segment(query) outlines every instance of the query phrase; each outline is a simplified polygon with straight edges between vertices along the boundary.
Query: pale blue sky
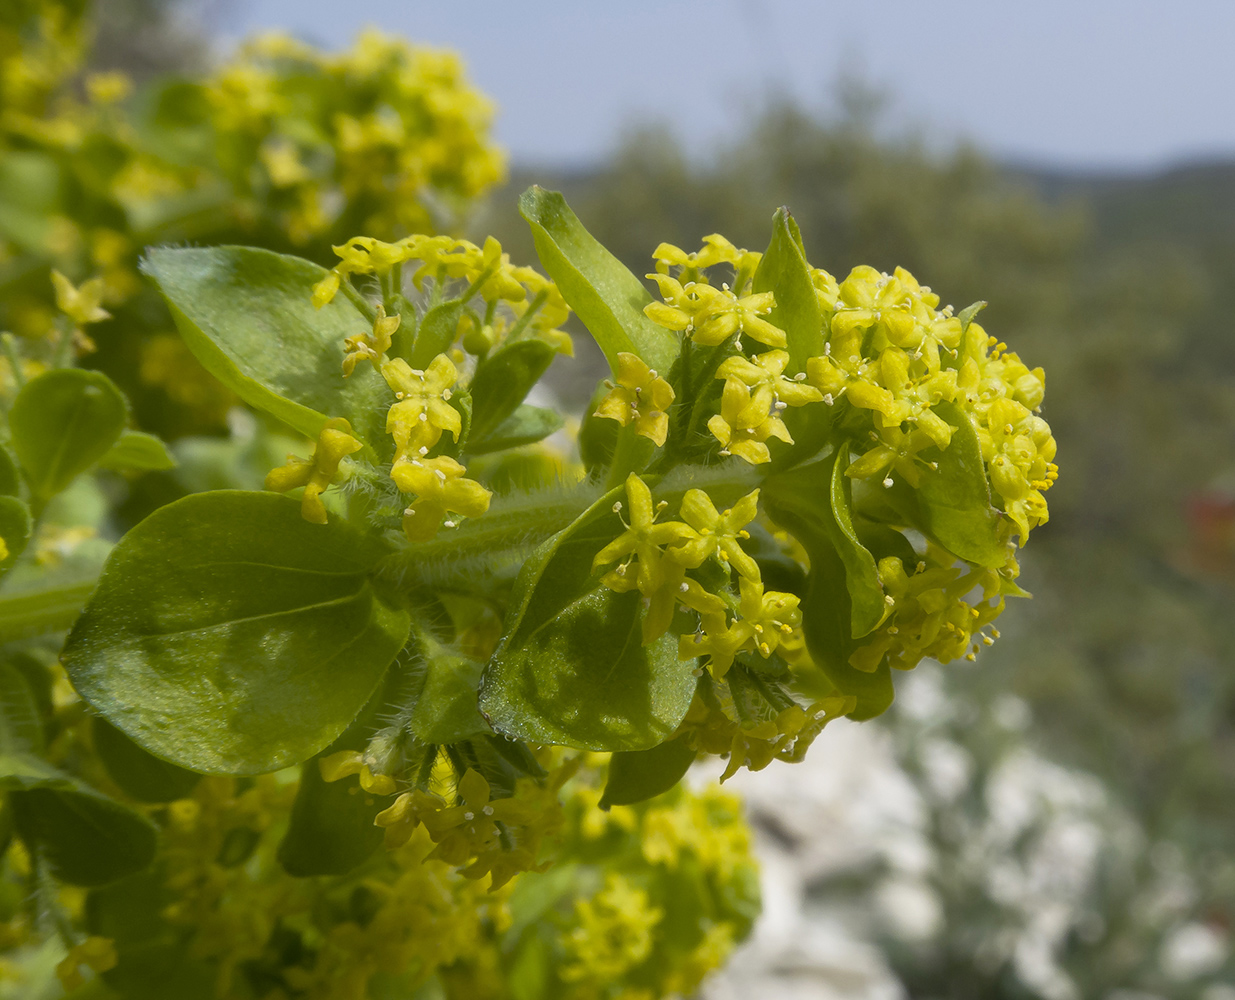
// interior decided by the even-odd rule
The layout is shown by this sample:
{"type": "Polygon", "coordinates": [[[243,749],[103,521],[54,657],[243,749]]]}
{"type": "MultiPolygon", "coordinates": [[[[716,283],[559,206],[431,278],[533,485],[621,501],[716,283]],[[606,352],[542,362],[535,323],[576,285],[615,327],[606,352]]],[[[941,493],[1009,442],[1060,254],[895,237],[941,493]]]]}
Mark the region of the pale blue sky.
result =
{"type": "Polygon", "coordinates": [[[785,90],[809,105],[823,105],[838,74],[854,72],[893,94],[895,118],[943,141],[965,136],[1004,159],[1079,168],[1146,169],[1197,157],[1235,156],[1235,0],[885,0],[875,3],[798,0],[628,0],[624,2],[480,0],[236,0],[222,26],[229,38],[257,28],[282,27],[311,41],[337,48],[368,24],[463,52],[475,81],[499,102],[498,135],[520,163],[582,163],[604,157],[624,124],[654,116],[668,122],[698,151],[736,129],[770,87],[785,90]]]}

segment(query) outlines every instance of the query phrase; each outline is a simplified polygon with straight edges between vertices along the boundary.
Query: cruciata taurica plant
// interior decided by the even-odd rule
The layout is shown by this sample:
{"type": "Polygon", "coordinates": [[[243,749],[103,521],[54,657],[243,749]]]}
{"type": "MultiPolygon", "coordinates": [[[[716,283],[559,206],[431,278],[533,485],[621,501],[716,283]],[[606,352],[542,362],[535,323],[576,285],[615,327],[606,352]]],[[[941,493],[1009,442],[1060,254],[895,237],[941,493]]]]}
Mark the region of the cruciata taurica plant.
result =
{"type": "Polygon", "coordinates": [[[297,258],[242,247],[151,249],[144,263],[198,360],[248,403],[317,441],[312,454],[270,471],[265,492],[219,491],[192,495],[157,510],[118,543],[61,656],[76,689],[93,709],[152,755],[206,775],[254,775],[305,762],[281,855],[301,874],[354,869],[377,848],[375,825],[392,851],[408,845],[494,887],[553,862],[560,789],[578,763],[558,748],[612,752],[601,807],[629,806],[672,788],[699,754],[727,756],[726,774],[799,759],[831,718],[871,719],[892,703],[892,671],[974,655],[998,636],[992,624],[1017,587],[1017,549],[1048,516],[1044,494],[1055,478],[1055,440],[1039,413],[1045,381],[974,321],[981,303],[956,312],[906,272],[857,267],[842,281],[808,264],[793,217],[778,211],[766,253],[747,252],[714,235],[694,254],[663,243],[652,252],[660,300],[589,235],[559,195],[533,187],[519,202],[549,277],[511,263],[498,243],[414,235],[393,243],[357,236],[339,247],[332,271],[297,258]],[[558,410],[525,401],[572,339],[562,329],[573,309],[612,367],[571,436],[558,410]]]}

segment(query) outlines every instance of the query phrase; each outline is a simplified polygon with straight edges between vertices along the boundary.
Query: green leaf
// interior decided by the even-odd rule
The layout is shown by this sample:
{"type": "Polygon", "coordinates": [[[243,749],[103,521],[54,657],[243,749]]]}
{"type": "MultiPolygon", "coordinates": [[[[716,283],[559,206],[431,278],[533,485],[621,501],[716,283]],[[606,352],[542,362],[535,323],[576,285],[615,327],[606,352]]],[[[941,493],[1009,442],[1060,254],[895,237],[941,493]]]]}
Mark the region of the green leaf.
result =
{"type": "Polygon", "coordinates": [[[961,322],[962,332],[966,332],[969,326],[980,311],[986,307],[988,302],[980,300],[964,308],[958,314],[958,318],[961,322]]]}
{"type": "Polygon", "coordinates": [[[0,578],[13,567],[29,543],[33,530],[33,520],[26,504],[14,496],[0,496],[0,537],[3,541],[8,553],[0,562],[0,578]]]}
{"type": "Polygon", "coordinates": [[[155,436],[141,431],[125,430],[117,441],[100,461],[101,465],[111,469],[146,471],[166,470],[174,467],[178,464],[168,451],[164,442],[155,436]]]}
{"type": "Polygon", "coordinates": [[[775,308],[767,317],[768,321],[786,332],[791,374],[805,371],[807,359],[822,355],[824,350],[823,319],[802,247],[800,232],[787,208],[782,207],[774,214],[772,239],[753,278],[753,291],[758,292],[774,291],[776,301],[775,308]]]}
{"type": "Polygon", "coordinates": [[[15,460],[7,447],[0,445],[0,495],[19,496],[21,479],[15,460]]]}
{"type": "Polygon", "coordinates": [[[98,588],[68,638],[62,658],[77,689],[92,706],[140,745],[162,758],[202,773],[249,774],[275,770],[307,759],[338,736],[362,708],[406,638],[409,626],[407,612],[388,607],[376,596],[367,574],[385,551],[380,544],[335,519],[323,527],[303,520],[296,501],[270,493],[222,491],[189,496],[158,510],[121,539],[106,564],[98,588]]]}
{"type": "Polygon", "coordinates": [[[641,750],[660,744],[674,732],[690,705],[694,687],[693,661],[678,661],[676,636],[668,633],[647,646],[641,645],[642,599],[637,592],[619,594],[602,587],[572,601],[559,615],[518,642],[500,647],[486,672],[480,706],[496,730],[531,741],[598,750],[641,750]]]}
{"type": "Polygon", "coordinates": [[[479,439],[483,439],[494,431],[515,412],[530,391],[548,369],[556,354],[553,348],[540,340],[521,340],[504,346],[483,360],[478,367],[470,387],[473,399],[472,429],[470,434],[479,439]]]}
{"type": "Polygon", "coordinates": [[[0,597],[0,644],[68,629],[77,618],[96,585],[97,577],[91,573],[79,579],[55,582],[49,585],[0,597]]]}
{"type": "Polygon", "coordinates": [[[393,699],[404,688],[405,680],[398,671],[392,670],[361,712],[341,736],[317,756],[302,764],[300,779],[287,830],[278,848],[278,860],[287,872],[296,877],[345,874],[363,863],[377,850],[383,839],[383,831],[374,824],[375,815],[390,804],[390,799],[366,794],[352,778],[327,783],[321,777],[320,760],[340,751],[365,749],[394,710],[393,699]]]}
{"type": "Polygon", "coordinates": [[[25,754],[0,755],[0,787],[9,790],[15,825],[21,837],[45,859],[56,877],[71,884],[90,886],[104,884],[145,868],[153,858],[157,841],[155,827],[143,816],[97,792],[38,758],[25,754]]]}
{"type": "Polygon", "coordinates": [[[468,453],[475,455],[485,454],[540,441],[559,430],[565,424],[562,416],[557,411],[521,403],[512,414],[495,427],[482,439],[478,440],[474,437],[468,442],[468,453]]]}
{"type": "Polygon", "coordinates": [[[761,495],[771,518],[794,535],[807,551],[811,567],[806,590],[800,605],[803,617],[802,626],[811,657],[841,694],[856,696],[857,705],[849,716],[860,721],[877,716],[889,707],[894,696],[890,670],[886,662],[870,673],[855,669],[847,660],[855,647],[855,622],[861,627],[871,620],[876,591],[883,602],[871,554],[838,521],[832,501],[835,476],[842,468],[838,451],[829,458],[793,472],[769,478],[761,495]]]}
{"type": "Polygon", "coordinates": [[[33,493],[45,500],[64,489],[75,478],[102,458],[121,434],[127,418],[127,404],[119,389],[103,374],[79,369],[60,369],[47,372],[28,382],[17,395],[9,415],[13,446],[33,493]]]}
{"type": "Polygon", "coordinates": [[[784,513],[790,512],[800,521],[810,522],[814,533],[821,528],[844,565],[850,604],[850,634],[854,639],[869,634],[879,623],[885,614],[885,601],[874,558],[858,538],[851,517],[850,480],[843,474],[847,463],[847,449],[840,448],[823,460],[768,478],[763,497],[769,508],[784,513]]]}
{"type": "Polygon", "coordinates": [[[419,689],[409,721],[409,729],[416,738],[426,744],[452,744],[493,731],[478,708],[478,691],[484,664],[480,661],[451,653],[426,636],[422,644],[422,659],[413,670],[414,682],[419,689]]]}
{"type": "Polygon", "coordinates": [[[390,804],[390,800],[364,793],[353,779],[325,782],[321,776],[317,757],[302,764],[300,782],[292,809],[287,833],[278,848],[278,861],[289,874],[298,877],[345,874],[366,861],[382,843],[383,830],[373,824],[375,816],[390,804]]]}
{"type": "Polygon", "coordinates": [[[43,727],[34,695],[29,684],[19,669],[9,663],[0,663],[0,755],[7,757],[22,754],[39,754],[43,747],[43,727]]]}
{"type": "Polygon", "coordinates": [[[391,396],[382,378],[364,365],[348,378],[341,377],[345,337],[371,333],[372,322],[342,293],[318,311],[311,303],[312,288],[327,272],[309,261],[252,248],[217,247],[213,248],[154,248],[144,258],[141,269],[153,279],[168,302],[184,340],[203,366],[252,406],[270,413],[307,436],[315,439],[327,418],[346,417],[359,437],[371,446],[385,441],[384,420],[391,396]]]}
{"type": "Polygon", "coordinates": [[[92,719],[92,739],[94,750],[115,782],[125,793],[138,801],[152,803],[165,803],[188,797],[202,776],[153,756],[104,719],[97,716],[92,719]]]}
{"type": "MultiPolygon", "coordinates": [[[[941,450],[931,447],[920,454],[925,461],[937,463],[937,471],[923,468],[919,486],[913,493],[911,510],[916,513],[915,525],[958,557],[985,567],[1001,568],[1007,560],[1007,545],[1001,529],[1001,514],[991,505],[989,486],[977,436],[966,414],[953,403],[939,402],[932,409],[955,429],[948,448],[941,450]]],[[[896,493],[908,505],[907,489],[896,493]]]]}
{"type": "Polygon", "coordinates": [[[448,350],[454,342],[458,333],[458,325],[466,303],[461,299],[453,299],[439,304],[428,310],[422,320],[416,334],[413,348],[408,360],[412,368],[423,370],[439,355],[448,350]]]}
{"type": "Polygon", "coordinates": [[[626,351],[640,356],[651,368],[668,372],[679,351],[679,337],[649,320],[642,310],[653,301],[644,284],[587,232],[559,193],[532,186],[519,199],[520,214],[529,223],[540,260],[565,299],[600,346],[614,373],[618,370],[617,353],[626,351]]]}
{"type": "Polygon", "coordinates": [[[669,633],[647,646],[641,645],[642,599],[637,592],[618,594],[600,586],[590,567],[597,552],[624,529],[612,506],[623,490],[619,487],[607,493],[567,528],[543,544],[524,565],[515,584],[505,633],[482,679],[480,708],[497,731],[529,740],[599,750],[643,750],[658,745],[672,734],[690,706],[695,684],[692,661],[678,661],[676,637],[669,633]]]}
{"type": "Polygon", "coordinates": [[[613,805],[627,805],[641,802],[667,791],[678,783],[697,756],[697,752],[678,740],[670,740],[648,750],[614,753],[610,760],[606,785],[599,803],[600,809],[607,809],[613,805]]]}

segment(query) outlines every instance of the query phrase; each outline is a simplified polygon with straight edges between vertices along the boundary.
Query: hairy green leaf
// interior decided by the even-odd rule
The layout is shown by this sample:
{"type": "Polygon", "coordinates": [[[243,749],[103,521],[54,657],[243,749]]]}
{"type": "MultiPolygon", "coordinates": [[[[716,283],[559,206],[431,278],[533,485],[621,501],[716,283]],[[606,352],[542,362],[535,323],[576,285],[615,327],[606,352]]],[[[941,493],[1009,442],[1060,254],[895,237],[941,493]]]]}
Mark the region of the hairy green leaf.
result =
{"type": "Polygon", "coordinates": [[[19,496],[21,479],[15,460],[7,447],[0,445],[0,495],[19,496]]]}
{"type": "Polygon", "coordinates": [[[275,494],[220,491],[189,496],[156,511],[121,540],[107,562],[96,592],[70,634],[62,658],[78,690],[94,708],[151,753],[198,772],[236,774],[269,772],[309,758],[338,736],[362,708],[408,635],[408,615],[379,601],[367,574],[385,550],[377,543],[335,519],[323,526],[304,521],[295,501],[275,494]]]}
{"type": "Polygon", "coordinates": [[[679,338],[646,317],[642,309],[653,301],[644,284],[585,230],[560,193],[532,186],[519,199],[520,214],[530,225],[540,261],[566,300],[599,345],[615,374],[618,369],[617,353],[628,352],[638,355],[652,368],[668,372],[679,351],[679,338]]]}
{"type": "Polygon", "coordinates": [[[559,430],[564,424],[562,416],[555,411],[522,403],[505,419],[481,439],[471,438],[468,443],[468,452],[477,455],[490,453],[540,441],[559,430]]]}
{"type": "Polygon", "coordinates": [[[371,323],[344,294],[319,310],[311,302],[312,287],[327,274],[319,265],[294,257],[243,247],[154,248],[142,262],[142,270],[153,279],[168,302],[185,342],[207,369],[252,406],[272,414],[307,436],[316,437],[327,418],[346,417],[359,437],[372,446],[384,441],[384,418],[391,397],[383,380],[368,366],[360,366],[349,379],[341,376],[345,337],[371,333],[371,323]]]}
{"type": "Polygon", "coordinates": [[[448,350],[455,341],[458,331],[458,326],[465,304],[462,299],[454,299],[437,304],[427,311],[419,326],[412,351],[407,360],[413,368],[423,370],[439,355],[448,350]]]}
{"type": "Polygon", "coordinates": [[[13,446],[34,496],[47,499],[63,490],[73,479],[99,461],[119,438],[127,418],[127,404],[119,389],[103,373],[74,369],[57,369],[45,373],[27,383],[17,395],[9,415],[13,446]]]}
{"type": "Polygon", "coordinates": [[[556,354],[553,348],[540,340],[522,340],[505,345],[483,360],[478,367],[470,388],[474,400],[471,434],[481,440],[491,434],[518,408],[532,388],[549,367],[556,354]]]}
{"type": "Polygon", "coordinates": [[[33,521],[28,507],[24,502],[13,496],[0,496],[0,538],[8,552],[0,562],[0,578],[15,564],[29,543],[33,529],[33,521]]]}

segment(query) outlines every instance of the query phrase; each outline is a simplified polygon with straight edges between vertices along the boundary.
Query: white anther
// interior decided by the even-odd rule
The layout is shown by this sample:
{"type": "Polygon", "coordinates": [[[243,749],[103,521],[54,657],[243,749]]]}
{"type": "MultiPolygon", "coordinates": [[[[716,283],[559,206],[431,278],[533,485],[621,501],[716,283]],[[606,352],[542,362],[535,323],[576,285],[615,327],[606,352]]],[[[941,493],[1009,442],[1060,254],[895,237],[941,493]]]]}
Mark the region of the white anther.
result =
{"type": "Polygon", "coordinates": [[[686,582],[682,582],[679,587],[679,591],[682,593],[689,593],[689,586],[686,582]]]}
{"type": "Polygon", "coordinates": [[[475,819],[475,814],[470,811],[466,811],[464,814],[465,821],[471,821],[475,819]]]}
{"type": "Polygon", "coordinates": [[[622,502],[619,500],[615,501],[612,507],[613,512],[618,513],[622,510],[622,502]]]}
{"type": "Polygon", "coordinates": [[[434,470],[435,474],[439,479],[440,481],[445,482],[447,478],[445,472],[439,469],[438,470],[434,470]]]}
{"type": "Polygon", "coordinates": [[[802,381],[806,379],[807,375],[804,371],[793,376],[793,381],[802,381]]]}
{"type": "Polygon", "coordinates": [[[894,480],[889,476],[883,480],[883,486],[886,488],[891,488],[894,484],[894,480]]]}
{"type": "Polygon", "coordinates": [[[823,397],[823,401],[830,406],[834,404],[834,396],[830,393],[825,393],[823,397]]]}

